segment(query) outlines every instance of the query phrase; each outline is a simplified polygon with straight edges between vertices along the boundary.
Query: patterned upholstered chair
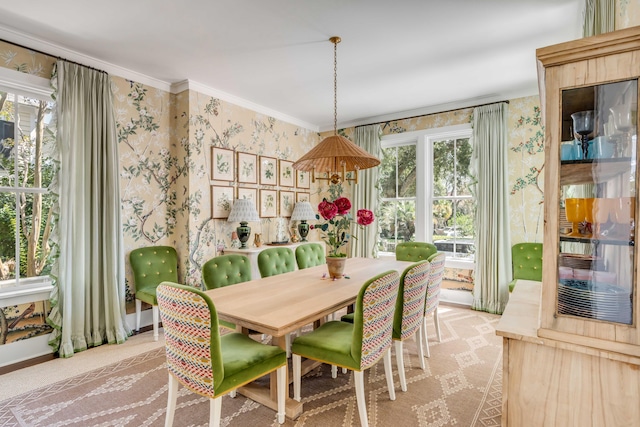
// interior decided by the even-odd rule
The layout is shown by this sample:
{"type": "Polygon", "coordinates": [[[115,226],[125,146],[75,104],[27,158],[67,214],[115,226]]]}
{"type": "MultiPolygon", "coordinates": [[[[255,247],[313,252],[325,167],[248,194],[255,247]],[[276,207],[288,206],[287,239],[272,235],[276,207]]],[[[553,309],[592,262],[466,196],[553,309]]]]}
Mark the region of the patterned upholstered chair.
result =
{"type": "Polygon", "coordinates": [[[512,267],[513,279],[509,285],[509,291],[512,292],[518,279],[527,280],[542,281],[542,267],[543,243],[519,243],[512,246],[512,267]]]}
{"type": "Polygon", "coordinates": [[[258,255],[257,261],[260,273],[263,278],[294,271],[296,266],[296,261],[294,253],[290,248],[282,247],[274,247],[261,251],[258,255]]]}
{"type": "Polygon", "coordinates": [[[219,334],[217,313],[211,299],[203,292],[195,288],[164,281],[157,289],[157,299],[165,331],[167,368],[169,372],[168,399],[165,426],[171,426],[174,418],[179,384],[194,392],[210,399],[209,426],[220,426],[222,395],[228,393],[273,371],[277,371],[277,419],[280,424],[284,423],[285,415],[285,394],[287,361],[285,353],[280,347],[261,344],[240,333],[219,334]]]}
{"type": "Polygon", "coordinates": [[[324,264],[326,263],[325,250],[321,244],[317,243],[311,243],[307,244],[301,245],[296,248],[295,253],[297,264],[300,270],[324,264]]]}
{"type": "Polygon", "coordinates": [[[358,294],[355,305],[354,323],[335,321],[328,322],[311,332],[296,338],[292,341],[293,365],[294,399],[300,401],[301,397],[301,358],[303,357],[353,370],[357,402],[361,425],[368,426],[363,376],[363,371],[371,367],[383,358],[390,400],[395,400],[391,363],[391,350],[393,323],[393,316],[399,285],[399,274],[395,271],[388,271],[369,280],[363,285],[358,294]]]}
{"type": "Polygon", "coordinates": [[[178,260],[176,251],[173,247],[165,246],[152,246],[135,249],[130,252],[130,261],[133,272],[135,289],[136,321],[136,331],[139,331],[140,327],[141,306],[143,301],[152,306],[153,326],[153,332],[154,340],[158,341],[158,327],[159,319],[156,295],[156,289],[159,284],[164,281],[178,282],[178,260]]]}
{"type": "MultiPolygon", "coordinates": [[[[204,263],[202,267],[202,278],[207,289],[214,289],[252,280],[251,273],[251,265],[249,259],[243,255],[235,254],[228,254],[213,258],[204,263]]],[[[235,329],[237,325],[220,319],[220,325],[230,329],[235,329]]]]}
{"type": "Polygon", "coordinates": [[[406,268],[401,276],[394,316],[393,332],[392,336],[395,344],[396,358],[402,392],[407,392],[407,386],[404,367],[403,346],[404,341],[418,334],[418,354],[422,370],[426,369],[422,348],[422,329],[427,289],[429,282],[431,266],[428,261],[421,261],[406,268]]]}
{"type": "Polygon", "coordinates": [[[423,327],[423,334],[427,357],[430,357],[427,329],[427,318],[432,315],[433,315],[437,338],[438,342],[441,342],[441,337],[438,313],[439,300],[441,285],[444,276],[444,272],[446,255],[442,252],[438,252],[430,257],[429,260],[431,267],[429,277],[429,283],[427,287],[423,327]]]}
{"type": "Polygon", "coordinates": [[[407,261],[416,262],[427,259],[438,251],[434,244],[425,242],[403,242],[396,245],[396,259],[400,261],[407,261]]]}

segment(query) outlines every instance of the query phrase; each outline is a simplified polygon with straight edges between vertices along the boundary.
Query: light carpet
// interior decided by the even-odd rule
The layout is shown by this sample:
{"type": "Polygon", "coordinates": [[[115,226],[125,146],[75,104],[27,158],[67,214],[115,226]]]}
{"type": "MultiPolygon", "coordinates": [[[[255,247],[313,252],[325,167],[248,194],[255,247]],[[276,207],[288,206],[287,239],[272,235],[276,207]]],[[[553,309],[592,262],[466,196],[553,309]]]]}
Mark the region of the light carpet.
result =
{"type": "MultiPolygon", "coordinates": [[[[442,341],[436,343],[433,322],[429,323],[431,357],[426,360],[426,371],[420,368],[415,341],[405,341],[404,353],[408,392],[400,391],[394,356],[394,376],[397,399],[389,401],[382,361],[365,373],[365,389],[369,422],[372,426],[500,426],[501,417],[502,339],[495,335],[495,326],[500,316],[460,308],[440,305],[442,341]]],[[[0,402],[0,426],[160,426],[164,424],[167,389],[167,373],[165,365],[164,348],[158,348],[127,359],[47,385],[0,402]]],[[[359,421],[352,375],[339,373],[337,379],[331,379],[329,366],[323,366],[302,377],[304,412],[297,420],[286,419],[285,426],[358,426],[359,421]]],[[[239,395],[234,399],[224,396],[222,406],[222,426],[278,426],[274,411],[239,395]]],[[[207,424],[209,407],[207,400],[181,387],[174,426],[203,426],[207,424]]]]}

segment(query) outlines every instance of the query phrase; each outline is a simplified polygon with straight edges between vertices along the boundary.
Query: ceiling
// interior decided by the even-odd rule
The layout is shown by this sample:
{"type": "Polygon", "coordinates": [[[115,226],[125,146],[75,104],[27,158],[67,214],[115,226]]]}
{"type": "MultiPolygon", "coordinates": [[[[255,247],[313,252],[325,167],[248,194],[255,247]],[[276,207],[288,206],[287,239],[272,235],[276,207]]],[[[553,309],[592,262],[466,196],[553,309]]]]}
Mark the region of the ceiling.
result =
{"type": "Polygon", "coordinates": [[[173,84],[186,80],[244,104],[255,105],[254,110],[270,112],[276,117],[319,130],[333,129],[333,44],[327,40],[335,34],[343,39],[338,48],[338,127],[358,125],[537,94],[535,49],[580,37],[583,0],[317,0],[193,0],[186,2],[171,0],[113,0],[93,3],[82,0],[59,0],[46,2],[14,1],[0,4],[0,38],[134,79],[128,74],[146,76],[158,86],[173,84]]]}

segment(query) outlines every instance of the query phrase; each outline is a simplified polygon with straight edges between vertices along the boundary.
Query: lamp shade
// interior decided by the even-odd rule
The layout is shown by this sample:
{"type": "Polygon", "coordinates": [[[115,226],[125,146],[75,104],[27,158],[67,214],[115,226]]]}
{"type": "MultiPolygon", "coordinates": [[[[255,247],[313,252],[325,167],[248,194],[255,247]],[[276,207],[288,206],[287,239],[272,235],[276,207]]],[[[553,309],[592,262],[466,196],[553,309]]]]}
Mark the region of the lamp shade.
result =
{"type": "Polygon", "coordinates": [[[311,204],[308,202],[296,202],[292,213],[291,220],[312,220],[316,219],[316,215],[312,208],[311,204]]]}
{"type": "Polygon", "coordinates": [[[233,204],[230,213],[228,217],[228,222],[259,222],[260,218],[255,207],[254,202],[248,199],[236,199],[233,204]]]}
{"type": "Polygon", "coordinates": [[[315,170],[319,172],[334,171],[340,170],[344,164],[347,171],[362,170],[380,165],[380,160],[346,138],[340,135],[333,135],[326,138],[292,165],[295,170],[310,171],[315,170]]]}

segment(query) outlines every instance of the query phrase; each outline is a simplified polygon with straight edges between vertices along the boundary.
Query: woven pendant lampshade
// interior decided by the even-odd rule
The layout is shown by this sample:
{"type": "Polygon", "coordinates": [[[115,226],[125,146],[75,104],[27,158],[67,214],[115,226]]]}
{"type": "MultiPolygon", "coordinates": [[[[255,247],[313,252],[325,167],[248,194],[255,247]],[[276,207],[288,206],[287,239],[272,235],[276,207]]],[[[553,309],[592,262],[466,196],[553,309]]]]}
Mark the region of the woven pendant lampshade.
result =
{"type": "Polygon", "coordinates": [[[334,135],[327,137],[292,165],[295,170],[310,171],[312,180],[319,179],[326,179],[334,184],[351,180],[357,182],[357,171],[380,165],[380,160],[341,135],[337,135],[337,44],[341,41],[340,37],[331,37],[330,41],[334,44],[334,135]],[[354,171],[354,178],[346,178],[347,171],[354,171]],[[327,173],[327,177],[315,177],[316,172],[323,174],[327,173]]]}

